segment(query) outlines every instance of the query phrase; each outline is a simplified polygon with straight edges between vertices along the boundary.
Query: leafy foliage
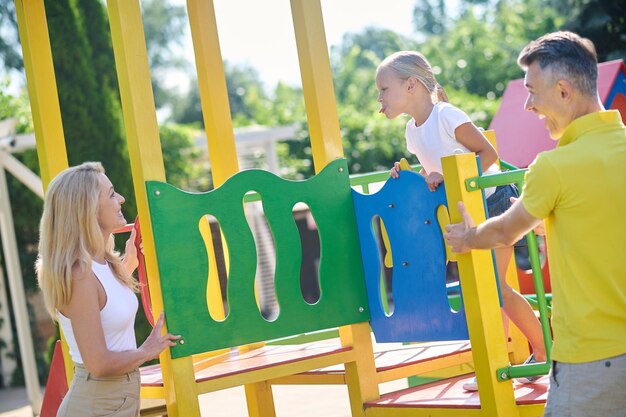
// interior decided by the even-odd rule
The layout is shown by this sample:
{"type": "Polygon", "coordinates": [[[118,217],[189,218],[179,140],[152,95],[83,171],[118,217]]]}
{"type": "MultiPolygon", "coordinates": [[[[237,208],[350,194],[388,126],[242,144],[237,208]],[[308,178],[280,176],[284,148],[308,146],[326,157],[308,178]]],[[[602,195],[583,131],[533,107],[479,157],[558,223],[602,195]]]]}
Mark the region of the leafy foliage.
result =
{"type": "Polygon", "coordinates": [[[622,1],[606,0],[553,0],[554,7],[562,11],[568,12],[567,21],[563,28],[577,33],[594,41],[600,62],[616,59],[626,59],[626,3],[622,1]]]}
{"type": "Polygon", "coordinates": [[[0,56],[2,64],[5,70],[15,69],[20,70],[24,67],[21,55],[19,51],[19,39],[17,35],[17,24],[15,10],[15,3],[11,0],[0,0],[0,56]]]}
{"type": "Polygon", "coordinates": [[[181,5],[175,5],[166,0],[143,0],[142,5],[142,17],[148,57],[152,74],[152,84],[156,107],[160,109],[164,104],[176,100],[176,93],[170,88],[166,86],[168,72],[174,69],[185,69],[189,64],[180,53],[183,46],[183,36],[186,25],[186,14],[185,7],[181,5]]]}
{"type": "Polygon", "coordinates": [[[516,64],[517,54],[529,41],[558,28],[565,20],[553,9],[545,6],[541,0],[496,1],[486,7],[467,5],[465,12],[454,22],[450,23],[449,28],[445,33],[427,38],[419,49],[430,61],[441,84],[446,88],[450,86],[487,98],[493,98],[501,96],[508,81],[522,77],[523,73],[516,64]]]}

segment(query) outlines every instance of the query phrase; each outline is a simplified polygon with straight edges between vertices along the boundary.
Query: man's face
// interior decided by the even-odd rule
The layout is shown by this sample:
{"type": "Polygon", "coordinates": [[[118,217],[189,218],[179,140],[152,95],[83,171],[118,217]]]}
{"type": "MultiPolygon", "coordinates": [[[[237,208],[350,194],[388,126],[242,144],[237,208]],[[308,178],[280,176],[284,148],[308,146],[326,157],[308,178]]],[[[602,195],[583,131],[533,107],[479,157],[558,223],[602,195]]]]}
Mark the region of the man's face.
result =
{"type": "Polygon", "coordinates": [[[553,78],[549,69],[542,70],[538,62],[533,62],[527,69],[525,77],[525,86],[529,93],[525,105],[526,111],[533,111],[540,119],[544,119],[551,138],[555,140],[559,139],[570,122],[563,93],[558,79],[553,78]]]}

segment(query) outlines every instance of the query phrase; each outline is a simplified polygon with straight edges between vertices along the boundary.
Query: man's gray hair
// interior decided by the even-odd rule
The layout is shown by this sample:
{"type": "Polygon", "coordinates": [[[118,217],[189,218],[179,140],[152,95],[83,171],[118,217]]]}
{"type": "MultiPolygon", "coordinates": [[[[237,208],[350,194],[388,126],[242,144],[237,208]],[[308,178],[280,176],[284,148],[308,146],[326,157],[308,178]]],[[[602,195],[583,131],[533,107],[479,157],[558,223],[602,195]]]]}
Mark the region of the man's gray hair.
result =
{"type": "Polygon", "coordinates": [[[597,97],[597,57],[594,45],[589,39],[583,38],[572,32],[560,31],[547,34],[531,42],[520,52],[517,62],[522,69],[528,68],[532,63],[537,62],[542,70],[548,69],[555,83],[558,79],[564,79],[572,83],[577,90],[586,96],[597,97]]]}

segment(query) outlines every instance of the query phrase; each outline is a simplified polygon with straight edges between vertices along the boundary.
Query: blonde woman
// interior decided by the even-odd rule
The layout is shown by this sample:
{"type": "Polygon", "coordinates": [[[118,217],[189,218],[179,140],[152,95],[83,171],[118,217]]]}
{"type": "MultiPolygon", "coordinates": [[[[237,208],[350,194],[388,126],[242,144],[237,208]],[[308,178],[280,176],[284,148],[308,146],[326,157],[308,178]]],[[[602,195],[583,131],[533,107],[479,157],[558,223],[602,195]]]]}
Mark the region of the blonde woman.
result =
{"type": "Polygon", "coordinates": [[[134,324],[138,303],[134,292],[138,285],[131,275],[138,264],[134,241],[134,230],[127,242],[123,258],[114,248],[113,230],[125,225],[126,221],[121,211],[125,198],[115,191],[101,164],[96,162],[88,162],[66,169],[51,181],[46,195],[40,227],[39,255],[36,265],[39,284],[49,313],[60,325],[67,340],[75,371],[73,381],[58,411],[57,417],[100,416],[134,417],[139,415],[140,376],[137,367],[146,361],[155,358],[168,346],[174,346],[178,337],[168,334],[162,336],[163,314],[158,320],[145,342],[138,348],[135,341],[134,324]]]}

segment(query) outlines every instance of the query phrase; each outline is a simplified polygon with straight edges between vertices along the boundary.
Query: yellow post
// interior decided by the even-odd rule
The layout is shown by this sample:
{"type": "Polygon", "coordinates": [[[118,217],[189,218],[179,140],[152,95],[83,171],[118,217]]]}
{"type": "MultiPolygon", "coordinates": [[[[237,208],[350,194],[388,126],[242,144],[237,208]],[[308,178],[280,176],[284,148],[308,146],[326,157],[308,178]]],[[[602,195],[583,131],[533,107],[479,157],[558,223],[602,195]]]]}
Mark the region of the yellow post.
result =
{"type": "Polygon", "coordinates": [[[68,166],[57,88],[43,0],[16,0],[15,2],[19,33],[21,42],[28,89],[35,132],[40,169],[44,191],[53,177],[68,166]]]}
{"type": "MultiPolygon", "coordinates": [[[[188,0],[187,4],[195,57],[201,103],[211,167],[213,182],[216,188],[238,171],[238,164],[226,82],[219,42],[213,0],[188,0]]],[[[224,311],[222,303],[222,294],[220,290],[217,270],[214,266],[209,273],[209,286],[208,297],[214,318],[224,317],[224,311]]],[[[217,265],[212,241],[205,240],[211,247],[207,247],[209,256],[209,265],[217,265]]],[[[228,248],[222,235],[222,245],[226,265],[229,265],[229,259],[228,248]]],[[[211,240],[211,233],[207,235],[211,240]]]]}
{"type": "Polygon", "coordinates": [[[276,415],[274,402],[273,400],[272,387],[269,381],[262,381],[257,383],[247,384],[244,386],[247,400],[248,413],[249,417],[275,417],[276,415]]]}
{"type": "MultiPolygon", "coordinates": [[[[530,352],[527,339],[526,338],[516,325],[509,320],[509,329],[508,334],[510,357],[511,363],[518,363],[522,362],[528,357],[530,352]]],[[[517,266],[514,252],[513,254],[507,270],[505,279],[508,285],[514,290],[519,292],[519,280],[517,274],[517,266]]],[[[496,134],[494,130],[488,130],[483,132],[485,136],[496,150],[498,151],[496,138],[496,134]]],[[[498,156],[496,163],[500,166],[500,159],[498,156]]]]}
{"type": "MultiPolygon", "coordinates": [[[[343,153],[330,64],[327,47],[320,0],[291,0],[291,6],[308,121],[315,171],[319,172],[329,163],[338,158],[343,157],[343,153]]],[[[354,325],[344,326],[339,329],[342,346],[353,346],[355,361],[346,364],[346,378],[351,402],[352,416],[363,416],[363,402],[378,399],[379,395],[370,332],[369,323],[361,323],[354,325]]]]}
{"type": "MultiPolygon", "coordinates": [[[[109,18],[119,84],[134,187],[139,215],[142,223],[142,235],[153,310],[156,317],[163,311],[163,303],[147,199],[145,180],[166,180],[161,149],[146,48],[140,9],[139,0],[108,0],[109,18]]],[[[195,380],[191,358],[184,358],[173,362],[168,348],[159,356],[163,375],[164,391],[168,414],[173,417],[192,417],[200,415],[198,400],[195,388],[195,380]]]]}
{"type": "MultiPolygon", "coordinates": [[[[515,402],[511,381],[498,382],[495,370],[509,365],[504,333],[497,293],[496,281],[491,253],[487,250],[473,250],[467,254],[458,254],[458,263],[465,310],[475,366],[483,415],[488,416],[517,417],[518,412],[515,402]]],[[[463,201],[469,213],[478,225],[486,220],[481,192],[467,192],[464,179],[479,175],[475,155],[471,153],[451,156],[442,158],[443,172],[446,179],[446,193],[449,206],[451,223],[461,223],[462,218],[457,206],[457,201],[463,201]]]]}
{"type": "MultiPolygon", "coordinates": [[[[68,167],[68,163],[57,88],[44,4],[43,0],[16,0],[15,4],[20,38],[22,49],[32,115],[35,132],[37,151],[43,187],[45,192],[50,181],[60,172],[68,167]]],[[[69,385],[73,377],[73,364],[65,338],[61,331],[63,359],[67,380],[69,385]]]]}
{"type": "Polygon", "coordinates": [[[315,171],[319,172],[330,162],[343,156],[339,124],[336,107],[330,63],[325,35],[320,0],[291,0],[291,6],[304,94],[315,171]]]}
{"type": "Polygon", "coordinates": [[[342,346],[353,346],[354,360],[345,364],[346,382],[350,399],[351,413],[351,417],[357,417],[364,416],[363,403],[379,399],[378,378],[376,372],[369,322],[354,324],[355,325],[344,326],[339,329],[342,346]]]}
{"type": "Polygon", "coordinates": [[[215,187],[221,185],[225,180],[238,171],[238,165],[226,83],[220,48],[214,9],[213,0],[187,0],[188,11],[195,55],[200,95],[213,180],[215,187]]]}

